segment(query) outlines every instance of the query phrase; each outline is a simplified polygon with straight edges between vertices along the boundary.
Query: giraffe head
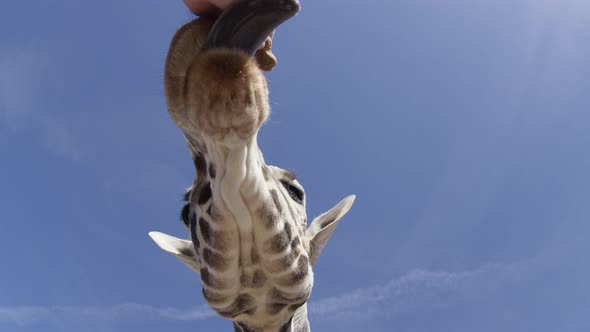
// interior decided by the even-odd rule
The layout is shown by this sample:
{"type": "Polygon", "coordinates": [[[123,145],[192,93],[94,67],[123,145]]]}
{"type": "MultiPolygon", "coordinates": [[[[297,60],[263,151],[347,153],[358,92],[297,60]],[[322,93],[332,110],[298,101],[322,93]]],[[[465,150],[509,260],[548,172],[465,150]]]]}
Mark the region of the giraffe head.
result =
{"type": "Polygon", "coordinates": [[[185,195],[186,202],[181,214],[190,240],[179,239],[159,232],[151,232],[150,236],[165,251],[172,254],[200,275],[203,294],[209,306],[220,315],[232,320],[236,331],[276,332],[280,331],[309,332],[306,303],[313,287],[313,267],[337,225],[353,204],[354,196],[347,197],[330,210],[316,218],[307,226],[305,191],[293,173],[278,167],[267,165],[257,144],[257,133],[269,114],[268,89],[261,68],[265,67],[258,50],[262,43],[268,52],[268,35],[280,24],[297,13],[300,7],[296,0],[240,0],[225,11],[217,21],[198,19],[180,28],[172,39],[165,70],[165,87],[168,110],[185,137],[196,168],[195,181],[185,195]]]}

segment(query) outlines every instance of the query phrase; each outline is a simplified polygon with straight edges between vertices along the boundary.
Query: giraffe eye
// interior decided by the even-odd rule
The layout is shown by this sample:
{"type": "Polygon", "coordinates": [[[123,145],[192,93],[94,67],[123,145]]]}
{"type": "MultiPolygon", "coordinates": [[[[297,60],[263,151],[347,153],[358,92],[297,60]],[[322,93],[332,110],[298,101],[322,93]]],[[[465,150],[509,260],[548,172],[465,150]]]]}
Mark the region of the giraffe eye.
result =
{"type": "Polygon", "coordinates": [[[190,208],[190,204],[185,204],[182,209],[181,214],[181,219],[187,228],[189,225],[189,220],[190,208]]]}
{"type": "Polygon", "coordinates": [[[300,204],[304,204],[303,203],[304,194],[302,190],[290,183],[284,180],[279,181],[287,191],[288,192],[290,197],[295,201],[300,204]]]}

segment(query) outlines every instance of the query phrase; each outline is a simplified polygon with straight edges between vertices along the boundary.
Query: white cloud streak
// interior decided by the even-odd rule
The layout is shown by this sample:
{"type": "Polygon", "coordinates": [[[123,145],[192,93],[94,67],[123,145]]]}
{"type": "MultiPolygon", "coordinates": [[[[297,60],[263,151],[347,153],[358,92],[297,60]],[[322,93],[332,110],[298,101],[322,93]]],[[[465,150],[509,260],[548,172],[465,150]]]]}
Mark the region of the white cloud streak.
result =
{"type": "Polygon", "coordinates": [[[345,317],[349,319],[356,318],[360,319],[377,316],[391,318],[401,313],[412,311],[422,307],[435,306],[444,306],[450,295],[460,295],[466,290],[474,286],[481,290],[508,282],[517,280],[525,270],[525,265],[507,265],[489,264],[477,269],[455,273],[445,272],[434,272],[418,270],[412,271],[399,278],[391,280],[383,284],[367,288],[362,288],[336,296],[310,302],[310,309],[311,315],[320,318],[340,319],[345,317]]]}
{"type": "MultiPolygon", "coordinates": [[[[345,317],[349,319],[383,316],[393,318],[397,314],[414,310],[422,306],[444,305],[444,298],[450,293],[460,294],[464,290],[474,286],[481,290],[489,289],[489,284],[496,284],[518,279],[524,267],[516,265],[487,265],[477,269],[455,273],[444,272],[412,271],[403,276],[377,286],[357,289],[337,296],[311,301],[309,305],[310,315],[316,319],[337,319],[345,317]]],[[[0,307],[0,322],[11,322],[21,326],[52,321],[93,320],[108,321],[112,320],[153,319],[180,321],[197,321],[215,317],[215,313],[206,306],[185,309],[156,307],[133,303],[128,303],[105,307],[91,307],[57,306],[52,307],[32,306],[0,307]]]]}
{"type": "Polygon", "coordinates": [[[125,304],[120,304],[109,307],[88,307],[66,306],[53,306],[49,307],[39,306],[24,306],[4,307],[0,306],[0,322],[11,322],[21,326],[26,325],[30,325],[42,322],[77,320],[98,320],[102,321],[119,320],[126,320],[136,317],[182,321],[195,321],[209,318],[216,315],[206,306],[185,309],[171,308],[163,308],[133,303],[127,303],[125,304]]]}

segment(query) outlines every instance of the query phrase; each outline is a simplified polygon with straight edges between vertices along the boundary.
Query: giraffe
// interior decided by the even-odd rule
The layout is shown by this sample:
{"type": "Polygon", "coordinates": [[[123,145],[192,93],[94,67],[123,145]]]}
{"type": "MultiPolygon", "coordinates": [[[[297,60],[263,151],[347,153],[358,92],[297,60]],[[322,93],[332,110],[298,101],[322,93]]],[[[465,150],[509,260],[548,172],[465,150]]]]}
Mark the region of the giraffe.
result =
{"type": "Polygon", "coordinates": [[[294,173],[278,167],[267,165],[257,143],[258,131],[269,115],[268,87],[262,69],[269,70],[277,62],[269,51],[271,32],[301,9],[297,0],[240,0],[223,12],[217,20],[202,18],[196,19],[180,28],[173,37],[165,67],[165,93],[168,110],[177,126],[182,130],[196,169],[193,185],[186,191],[181,216],[190,240],[181,239],[158,232],[148,233],[158,246],[175,257],[200,275],[203,296],[210,308],[223,317],[232,319],[234,331],[251,332],[310,332],[306,306],[313,286],[313,267],[339,221],[350,209],[356,196],[351,195],[307,225],[305,192],[294,173]]]}

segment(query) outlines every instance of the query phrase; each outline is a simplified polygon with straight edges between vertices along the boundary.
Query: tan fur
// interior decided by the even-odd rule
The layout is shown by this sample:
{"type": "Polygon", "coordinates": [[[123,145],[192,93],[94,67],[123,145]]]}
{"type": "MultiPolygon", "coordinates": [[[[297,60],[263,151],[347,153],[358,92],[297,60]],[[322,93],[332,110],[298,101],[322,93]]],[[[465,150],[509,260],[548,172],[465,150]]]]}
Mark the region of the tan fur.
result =
{"type": "Polygon", "coordinates": [[[277,64],[277,59],[272,52],[272,40],[269,36],[266,40],[263,46],[256,52],[255,57],[258,63],[260,68],[265,71],[271,71],[277,64]]]}
{"type": "Polygon", "coordinates": [[[177,30],[171,42],[168,55],[165,66],[164,75],[165,97],[168,109],[175,123],[182,127],[181,123],[185,115],[184,100],[186,77],[187,71],[194,58],[201,50],[206,41],[208,33],[213,25],[214,21],[206,18],[202,18],[198,20],[194,20],[177,30]]]}
{"type": "Polygon", "coordinates": [[[218,49],[201,51],[214,21],[205,17],[188,23],[177,31],[171,42],[170,49],[165,68],[165,96],[169,111],[175,123],[180,127],[191,132],[197,132],[221,140],[231,133],[235,133],[241,139],[251,138],[268,117],[270,110],[268,103],[268,92],[266,80],[260,69],[271,70],[276,64],[276,59],[272,53],[270,37],[256,54],[254,59],[239,51],[218,49]]]}
{"type": "Polygon", "coordinates": [[[270,110],[268,102],[268,91],[265,79],[255,60],[240,51],[216,49],[201,53],[193,61],[188,71],[186,89],[184,98],[186,112],[181,124],[210,137],[221,140],[234,131],[242,140],[253,136],[267,118],[270,110]]]}

